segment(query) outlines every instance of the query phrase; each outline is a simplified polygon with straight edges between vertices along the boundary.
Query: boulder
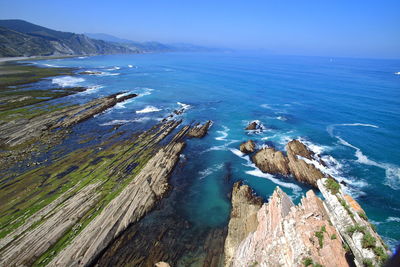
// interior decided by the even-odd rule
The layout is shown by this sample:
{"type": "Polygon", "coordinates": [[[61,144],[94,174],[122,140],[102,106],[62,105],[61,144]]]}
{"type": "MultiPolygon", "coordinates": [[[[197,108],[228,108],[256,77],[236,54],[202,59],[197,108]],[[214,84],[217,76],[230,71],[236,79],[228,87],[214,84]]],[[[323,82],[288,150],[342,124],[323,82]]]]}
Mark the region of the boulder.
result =
{"type": "Polygon", "coordinates": [[[244,129],[247,130],[256,130],[260,128],[259,124],[255,121],[252,121],[252,122],[248,124],[248,126],[244,129]]]}
{"type": "Polygon", "coordinates": [[[240,151],[245,154],[253,153],[254,152],[256,147],[254,141],[250,140],[246,141],[248,142],[243,142],[240,146],[240,151]]]}

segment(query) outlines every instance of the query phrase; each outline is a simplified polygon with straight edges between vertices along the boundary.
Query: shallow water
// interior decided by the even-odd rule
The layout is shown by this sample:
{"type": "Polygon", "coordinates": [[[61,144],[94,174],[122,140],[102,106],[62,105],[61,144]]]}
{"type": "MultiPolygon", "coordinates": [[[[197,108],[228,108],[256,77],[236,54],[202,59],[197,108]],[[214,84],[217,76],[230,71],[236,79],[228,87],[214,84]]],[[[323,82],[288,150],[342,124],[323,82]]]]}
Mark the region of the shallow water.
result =
{"type": "MultiPolygon", "coordinates": [[[[278,184],[298,203],[300,196],[310,187],[297,183],[293,180],[261,173],[250,161],[237,150],[240,143],[250,138],[256,141],[258,146],[273,145],[280,149],[292,138],[301,138],[330,162],[328,171],[348,184],[347,191],[358,200],[385,240],[393,247],[400,239],[400,170],[400,76],[394,73],[400,71],[400,60],[379,60],[283,56],[268,56],[251,54],[219,53],[166,53],[158,54],[119,55],[61,59],[33,62],[48,67],[55,66],[78,67],[80,71],[100,71],[99,75],[78,75],[74,77],[60,77],[42,81],[43,89],[47,86],[88,86],[89,90],[57,101],[67,101],[80,103],[99,96],[124,91],[138,93],[138,97],[118,105],[114,108],[76,127],[75,134],[106,135],[116,125],[122,124],[118,131],[137,131],[148,127],[182,105],[190,105],[184,116],[186,122],[212,120],[214,123],[205,139],[189,140],[184,152],[187,163],[180,165],[179,177],[185,177],[185,192],[178,194],[179,203],[175,211],[197,229],[217,228],[226,225],[229,216],[230,206],[224,179],[228,175],[234,180],[243,180],[254,188],[258,194],[266,199],[278,184]],[[244,128],[251,120],[259,120],[264,126],[262,133],[245,133],[244,128]]],[[[68,142],[77,140],[72,137],[68,142]]]]}

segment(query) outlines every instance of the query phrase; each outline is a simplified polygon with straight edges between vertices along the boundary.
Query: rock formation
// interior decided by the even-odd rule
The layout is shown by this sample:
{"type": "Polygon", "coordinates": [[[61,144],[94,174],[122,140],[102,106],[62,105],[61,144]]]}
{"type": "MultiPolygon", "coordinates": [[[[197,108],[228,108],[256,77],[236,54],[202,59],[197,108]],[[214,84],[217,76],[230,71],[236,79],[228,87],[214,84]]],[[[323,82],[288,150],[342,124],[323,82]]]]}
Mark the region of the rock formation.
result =
{"type": "Polygon", "coordinates": [[[116,105],[116,104],[137,96],[136,94],[123,95],[124,92],[96,99],[82,105],[76,106],[70,106],[57,111],[52,112],[28,119],[14,120],[0,125],[0,144],[10,147],[20,145],[33,140],[42,138],[44,135],[49,133],[52,129],[61,128],[65,128],[88,119],[116,105]]]}
{"type": "Polygon", "coordinates": [[[260,150],[252,157],[252,160],[260,170],[267,173],[276,174],[289,175],[288,159],[281,151],[277,151],[273,148],[266,147],[260,150]]]}
{"type": "Polygon", "coordinates": [[[248,126],[244,129],[247,130],[252,131],[256,130],[260,130],[261,128],[261,126],[258,121],[253,121],[249,123],[248,126]]]}
{"type": "Polygon", "coordinates": [[[256,146],[254,142],[255,141],[249,140],[248,141],[241,144],[240,147],[240,151],[245,154],[253,153],[255,150],[256,146]]]}
{"type": "Polygon", "coordinates": [[[354,212],[345,199],[340,189],[336,194],[332,194],[325,184],[326,178],[318,180],[318,185],[326,200],[322,201],[311,189],[301,200],[300,205],[294,205],[291,200],[278,186],[267,203],[261,205],[248,186],[235,183],[232,194],[232,209],[225,246],[225,266],[326,266],[363,266],[368,263],[375,265],[382,264],[387,257],[387,252],[381,239],[371,228],[368,222],[364,221],[355,213],[348,212],[354,212]],[[342,204],[339,203],[338,198],[343,199],[342,204]],[[371,235],[366,242],[365,236],[371,235]],[[352,231],[352,237],[348,234],[352,231]]]}
{"type": "Polygon", "coordinates": [[[298,140],[292,140],[286,145],[287,153],[287,157],[281,151],[277,151],[273,148],[264,148],[258,151],[252,158],[253,161],[260,170],[267,173],[278,174],[286,176],[291,174],[297,180],[311,185],[317,187],[317,180],[324,177],[330,177],[329,175],[325,174],[313,164],[314,161],[319,164],[324,165],[325,163],[315,153],[310,150],[302,143],[298,140]]]}
{"type": "Polygon", "coordinates": [[[261,198],[257,197],[253,194],[252,189],[246,185],[242,185],[238,182],[234,184],[232,195],[232,203],[231,218],[229,222],[228,230],[228,234],[225,243],[225,265],[230,267],[236,248],[239,246],[240,242],[252,232],[256,230],[258,224],[257,221],[257,211],[261,208],[262,202],[261,198]]]}
{"type": "Polygon", "coordinates": [[[202,125],[201,124],[197,124],[193,127],[190,130],[187,135],[188,137],[193,138],[202,138],[207,134],[208,130],[211,125],[211,121],[208,121],[202,125]]]}

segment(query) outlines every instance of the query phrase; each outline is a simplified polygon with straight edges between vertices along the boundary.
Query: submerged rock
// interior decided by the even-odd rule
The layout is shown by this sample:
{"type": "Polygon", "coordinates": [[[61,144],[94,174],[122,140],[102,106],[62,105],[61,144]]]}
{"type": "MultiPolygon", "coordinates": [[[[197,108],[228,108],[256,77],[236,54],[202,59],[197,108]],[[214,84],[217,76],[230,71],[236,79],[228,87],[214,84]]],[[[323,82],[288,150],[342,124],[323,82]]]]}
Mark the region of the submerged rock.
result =
{"type": "Polygon", "coordinates": [[[207,134],[208,130],[211,125],[211,121],[210,120],[208,121],[202,125],[201,124],[197,124],[190,129],[187,135],[188,137],[193,138],[202,138],[207,134]]]}
{"type": "Polygon", "coordinates": [[[248,141],[241,144],[240,147],[240,151],[245,154],[253,153],[255,150],[256,146],[254,142],[255,141],[249,140],[248,141]]]}

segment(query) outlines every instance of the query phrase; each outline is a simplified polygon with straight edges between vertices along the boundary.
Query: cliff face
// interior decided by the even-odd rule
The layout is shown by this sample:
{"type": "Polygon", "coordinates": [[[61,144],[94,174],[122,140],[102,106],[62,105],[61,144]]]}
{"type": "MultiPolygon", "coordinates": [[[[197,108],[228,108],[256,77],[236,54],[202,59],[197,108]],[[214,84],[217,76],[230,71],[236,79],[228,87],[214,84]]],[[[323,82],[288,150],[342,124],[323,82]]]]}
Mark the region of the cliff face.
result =
{"type": "MultiPolygon", "coordinates": [[[[324,201],[317,197],[312,190],[308,191],[299,205],[294,205],[290,198],[277,186],[268,203],[264,203],[256,212],[258,205],[250,205],[255,198],[248,186],[235,184],[232,196],[232,211],[225,246],[225,266],[307,266],[312,264],[326,266],[363,266],[369,262],[373,264],[379,264],[384,261],[386,253],[380,238],[371,228],[368,222],[362,223],[352,206],[348,205],[346,209],[338,202],[337,197],[341,198],[342,194],[341,190],[335,195],[330,193],[324,184],[326,178],[317,182],[325,198],[330,198],[324,201]],[[366,247],[364,236],[369,234],[373,237],[374,246],[366,247]],[[349,227],[359,227],[355,225],[360,225],[362,234],[356,230],[349,237],[349,227]],[[381,247],[383,253],[378,257],[379,252],[377,247],[381,247]],[[350,215],[349,211],[355,214],[350,215]],[[244,226],[240,227],[241,222],[244,226]]],[[[356,201],[352,200],[354,206],[356,201]]],[[[346,204],[347,200],[343,197],[346,204]]]]}
{"type": "MultiPolygon", "coordinates": [[[[295,206],[287,195],[278,186],[267,203],[263,204],[257,213],[257,217],[251,222],[258,225],[255,231],[247,234],[235,248],[229,247],[230,250],[234,250],[232,260],[226,259],[226,266],[249,266],[258,264],[266,266],[302,266],[304,262],[309,259],[324,266],[348,266],[345,256],[345,251],[342,246],[342,243],[335,228],[330,225],[328,216],[321,200],[311,191],[309,191],[298,206],[295,206]]],[[[231,222],[229,225],[228,238],[231,233],[231,222]]],[[[238,204],[232,203],[234,209],[238,204]]],[[[225,252],[228,249],[226,243],[225,252]]],[[[235,194],[241,190],[236,190],[235,194]]]]}

